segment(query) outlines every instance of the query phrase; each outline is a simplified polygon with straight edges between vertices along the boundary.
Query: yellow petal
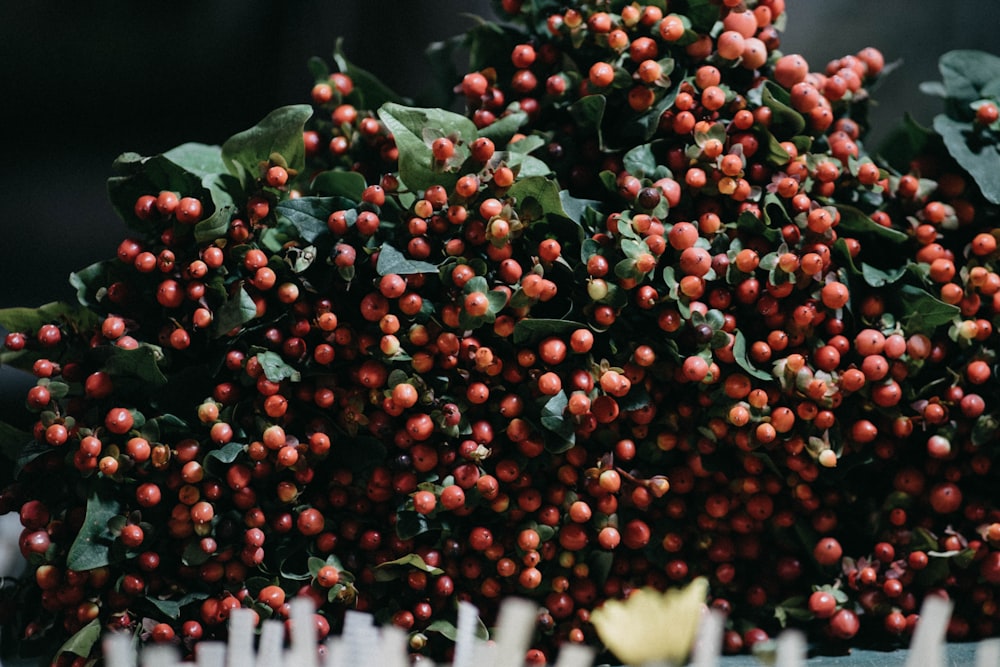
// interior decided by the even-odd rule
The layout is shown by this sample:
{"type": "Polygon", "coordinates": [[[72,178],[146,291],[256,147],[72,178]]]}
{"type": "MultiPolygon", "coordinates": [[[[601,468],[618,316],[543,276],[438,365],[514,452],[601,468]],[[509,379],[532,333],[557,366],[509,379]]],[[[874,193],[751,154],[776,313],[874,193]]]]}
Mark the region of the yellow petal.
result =
{"type": "Polygon", "coordinates": [[[609,600],[591,613],[590,619],[602,641],[624,664],[635,665],[665,661],[677,665],[684,663],[692,648],[708,589],[708,581],[699,577],[682,589],[671,589],[663,593],[651,588],[644,588],[634,591],[625,601],[609,600]]]}

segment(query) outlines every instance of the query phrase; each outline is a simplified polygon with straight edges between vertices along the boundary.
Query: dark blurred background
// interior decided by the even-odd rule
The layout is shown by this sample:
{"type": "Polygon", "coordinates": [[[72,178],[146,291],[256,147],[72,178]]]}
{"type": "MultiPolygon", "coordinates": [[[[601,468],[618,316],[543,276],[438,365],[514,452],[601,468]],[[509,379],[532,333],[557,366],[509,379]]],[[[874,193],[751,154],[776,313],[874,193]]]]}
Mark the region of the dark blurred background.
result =
{"type": "MultiPolygon", "coordinates": [[[[421,54],[428,43],[465,31],[474,21],[468,14],[490,16],[488,0],[338,0],[247,3],[222,0],[211,2],[0,2],[0,90],[3,96],[2,146],[6,160],[0,180],[0,308],[74,298],[66,280],[70,271],[112,256],[123,230],[106,200],[104,184],[114,157],[127,150],[152,155],[189,140],[215,144],[252,125],[276,106],[306,101],[312,79],[304,63],[315,54],[328,60],[337,37],[343,37],[346,56],[407,96],[420,96],[426,69],[421,54]]],[[[789,20],[782,51],[802,53],[816,70],[829,60],[870,45],[880,48],[888,61],[902,61],[876,91],[875,141],[908,110],[927,123],[939,109],[936,101],[919,93],[919,82],[937,79],[936,61],[940,54],[957,47],[1000,51],[994,40],[1000,25],[1000,3],[965,0],[944,4],[927,0],[824,0],[820,2],[788,0],[789,20]]],[[[0,387],[9,387],[10,375],[0,371],[0,387]]]]}

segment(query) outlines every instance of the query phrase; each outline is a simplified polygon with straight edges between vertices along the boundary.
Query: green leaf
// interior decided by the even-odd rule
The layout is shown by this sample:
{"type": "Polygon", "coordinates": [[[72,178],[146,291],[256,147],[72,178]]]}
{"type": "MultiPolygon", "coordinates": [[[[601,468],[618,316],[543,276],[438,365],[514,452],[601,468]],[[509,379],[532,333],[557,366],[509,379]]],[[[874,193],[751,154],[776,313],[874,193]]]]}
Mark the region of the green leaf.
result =
{"type": "Polygon", "coordinates": [[[179,193],[181,197],[188,196],[195,197],[202,201],[207,214],[211,214],[214,203],[210,192],[202,183],[202,177],[185,169],[162,155],[143,157],[133,153],[127,153],[118,157],[113,164],[113,169],[116,175],[107,180],[108,195],[114,208],[129,228],[144,234],[158,234],[158,222],[140,220],[135,213],[135,201],[142,195],[154,195],[163,190],[179,193]],[[208,206],[209,201],[213,201],[212,207],[208,206]]]}
{"type": "Polygon", "coordinates": [[[646,142],[653,138],[658,129],[663,113],[673,105],[680,90],[680,85],[685,73],[680,72],[671,77],[676,83],[665,92],[650,109],[636,116],[633,116],[620,126],[605,126],[605,134],[614,132],[615,138],[614,142],[607,141],[605,135],[600,137],[602,149],[610,148],[605,143],[614,143],[616,148],[625,148],[641,142],[646,142]]]}
{"type": "Polygon", "coordinates": [[[256,356],[267,379],[272,382],[280,382],[286,379],[296,382],[301,381],[301,375],[299,371],[284,361],[283,357],[278,352],[266,351],[264,352],[258,352],[256,356]]]}
{"type": "Polygon", "coordinates": [[[647,143],[637,146],[626,153],[623,158],[623,165],[626,171],[637,178],[641,178],[651,176],[658,166],[656,159],[652,152],[651,145],[647,143]]]}
{"type": "Polygon", "coordinates": [[[478,137],[478,131],[474,123],[464,116],[441,109],[423,109],[388,102],[378,110],[378,115],[393,135],[399,152],[399,177],[411,189],[422,190],[436,184],[450,187],[459,178],[456,171],[446,171],[436,168],[429,143],[424,139],[425,131],[456,138],[456,157],[468,153],[467,145],[478,137]]]}
{"type": "Polygon", "coordinates": [[[995,204],[1000,204],[1000,169],[996,168],[1000,160],[1000,146],[992,136],[987,140],[977,132],[971,123],[964,123],[943,115],[938,115],[933,122],[934,130],[940,134],[949,153],[973,178],[987,200],[995,204]]]}
{"type": "Polygon", "coordinates": [[[421,274],[438,274],[438,266],[425,261],[408,259],[404,254],[387,243],[383,243],[379,252],[376,268],[376,273],[381,276],[392,274],[404,275],[421,274]]]}
{"type": "Polygon", "coordinates": [[[122,507],[116,486],[106,480],[95,480],[91,486],[87,501],[84,521],[71,546],[67,555],[66,567],[80,571],[90,570],[110,564],[110,549],[115,539],[108,527],[108,522],[122,513],[122,507]]]}
{"type": "Polygon", "coordinates": [[[229,138],[222,146],[221,157],[228,171],[235,176],[248,188],[260,175],[260,164],[268,162],[274,154],[280,155],[290,170],[303,171],[305,163],[305,152],[303,140],[304,125],[313,113],[310,105],[293,105],[279,108],[269,114],[256,125],[229,138]]]}
{"type": "MultiPolygon", "coordinates": [[[[528,117],[526,113],[518,111],[499,118],[491,124],[479,130],[479,136],[487,138],[493,141],[496,146],[506,146],[512,137],[527,123],[528,117]]],[[[517,142],[515,146],[522,142],[517,142]]]]}
{"type": "Polygon", "coordinates": [[[561,391],[547,400],[542,407],[540,421],[542,426],[556,436],[555,445],[547,448],[552,452],[559,453],[568,449],[575,444],[575,427],[572,421],[563,416],[568,403],[568,398],[565,391],[561,391]]]}
{"type": "Polygon", "coordinates": [[[578,323],[571,320],[536,318],[523,318],[516,323],[513,334],[513,342],[517,345],[534,342],[551,335],[561,335],[568,334],[582,326],[578,323]]]}
{"type": "Polygon", "coordinates": [[[766,139],[765,154],[765,161],[775,167],[781,167],[787,164],[790,156],[787,150],[782,146],[780,141],[768,130],[762,129],[758,131],[758,135],[763,133],[766,139]]]}
{"type": "Polygon", "coordinates": [[[223,446],[222,448],[210,451],[205,458],[211,458],[219,461],[222,463],[232,463],[244,452],[245,448],[241,443],[230,442],[223,446]]]}
{"type": "Polygon", "coordinates": [[[412,553],[396,559],[378,564],[374,569],[375,579],[378,581],[388,581],[396,579],[403,575],[406,567],[412,567],[433,575],[438,575],[443,573],[442,569],[428,565],[419,555],[412,553]]]}
{"type": "Polygon", "coordinates": [[[208,594],[203,592],[189,592],[182,597],[176,600],[170,599],[161,599],[154,596],[147,596],[143,601],[149,604],[165,617],[171,620],[179,620],[182,608],[194,602],[202,601],[208,597],[208,594]]]}
{"type": "Polygon", "coordinates": [[[552,169],[547,163],[540,159],[530,155],[526,155],[516,152],[509,152],[510,159],[508,164],[512,169],[516,169],[517,174],[519,178],[536,177],[544,177],[548,176],[552,173],[552,169]]]}
{"type": "MultiPolygon", "coordinates": [[[[444,619],[437,619],[427,626],[426,631],[438,633],[450,641],[455,641],[457,638],[457,627],[449,621],[444,619]]],[[[489,632],[485,624],[482,620],[477,617],[477,626],[474,634],[477,639],[484,641],[489,640],[489,632]]]]}
{"type": "Polygon", "coordinates": [[[719,5],[709,0],[688,0],[685,15],[690,19],[692,29],[701,32],[709,32],[720,17],[719,5]]]}
{"type": "Polygon", "coordinates": [[[774,380],[773,376],[769,373],[756,368],[748,357],[747,344],[746,339],[742,332],[737,329],[734,335],[733,355],[735,361],[745,372],[754,377],[763,380],[774,380]]]}
{"type": "MultiPolygon", "coordinates": [[[[531,153],[546,144],[546,139],[540,135],[532,134],[525,137],[507,146],[507,152],[514,154],[526,155],[531,153]]],[[[492,125],[487,127],[494,127],[492,125]]]]}
{"type": "Polygon", "coordinates": [[[848,271],[852,275],[862,277],[866,284],[873,287],[882,287],[894,283],[906,274],[908,266],[904,265],[886,269],[881,269],[864,262],[860,262],[860,270],[852,257],[845,241],[841,238],[836,241],[832,247],[836,258],[848,271]]]}
{"type": "Polygon", "coordinates": [[[582,225],[588,214],[588,210],[592,213],[596,211],[600,206],[601,202],[597,200],[577,198],[571,195],[568,190],[563,190],[559,193],[563,210],[568,218],[577,223],[582,225]]]}
{"type": "Polygon", "coordinates": [[[514,199],[517,203],[520,210],[522,221],[534,221],[541,217],[556,216],[569,220],[569,216],[563,208],[559,185],[555,180],[539,176],[532,176],[518,180],[508,191],[507,196],[514,199]],[[532,209],[532,201],[540,210],[540,215],[536,216],[525,215],[525,209],[532,209]]]}
{"type": "Polygon", "coordinates": [[[243,190],[239,180],[235,177],[226,173],[206,175],[202,181],[203,186],[208,188],[215,209],[213,213],[196,224],[194,230],[195,241],[199,243],[207,243],[226,236],[230,223],[238,208],[235,202],[237,195],[242,196],[243,190]]]}
{"type": "Polygon", "coordinates": [[[333,59],[339,71],[349,76],[354,84],[359,104],[354,105],[359,108],[370,109],[376,109],[388,102],[400,103],[404,100],[395,93],[376,77],[367,71],[352,64],[344,55],[342,50],[343,38],[338,38],[333,55],[333,59]]]}
{"type": "Polygon", "coordinates": [[[318,175],[311,184],[312,189],[319,194],[329,196],[344,197],[356,203],[361,201],[363,192],[367,186],[367,182],[364,176],[358,172],[338,170],[327,170],[318,175]]]}
{"type": "Polygon", "coordinates": [[[155,389],[166,384],[167,379],[157,363],[162,357],[162,352],[157,347],[144,343],[133,349],[126,349],[115,346],[110,348],[110,354],[105,363],[105,370],[113,377],[117,378],[122,376],[136,379],[151,389],[155,389]]]}
{"type": "Polygon", "coordinates": [[[288,224],[296,229],[300,238],[310,243],[314,242],[320,235],[328,231],[327,221],[331,213],[343,207],[339,205],[345,201],[338,197],[302,197],[295,199],[289,199],[281,202],[275,206],[275,214],[279,223],[288,224]]]}
{"type": "Polygon", "coordinates": [[[80,305],[62,302],[50,302],[37,308],[19,307],[0,309],[0,326],[11,332],[19,332],[34,335],[41,326],[45,324],[54,323],[85,331],[95,326],[99,320],[98,316],[90,310],[80,305]]]}
{"type": "Polygon", "coordinates": [[[92,264],[80,270],[69,273],[69,284],[76,289],[77,302],[81,305],[87,307],[98,307],[99,301],[98,294],[103,291],[106,287],[114,282],[112,278],[114,271],[121,264],[116,260],[104,260],[92,264]]]}
{"type": "Polygon", "coordinates": [[[948,96],[954,99],[961,104],[967,104],[985,97],[983,90],[1000,79],[1000,57],[980,50],[953,50],[942,55],[938,64],[948,96]]]}
{"type": "Polygon", "coordinates": [[[766,205],[762,215],[763,220],[749,211],[744,211],[740,213],[736,221],[738,229],[753,234],[759,235],[771,243],[778,243],[781,238],[781,228],[776,226],[767,213],[768,209],[766,205]]]}
{"type": "Polygon", "coordinates": [[[861,211],[853,207],[845,205],[835,205],[840,214],[840,220],[837,226],[838,233],[848,232],[850,235],[868,237],[876,243],[890,242],[897,245],[907,242],[909,238],[906,233],[877,223],[861,211]]]}
{"type": "Polygon", "coordinates": [[[921,288],[910,285],[904,285],[899,288],[902,314],[901,321],[907,334],[923,333],[929,335],[933,333],[937,327],[950,323],[960,312],[959,306],[948,304],[936,298],[921,288]]]}
{"type": "Polygon", "coordinates": [[[96,618],[81,628],[62,644],[56,654],[57,656],[68,653],[83,657],[89,657],[93,650],[100,640],[103,633],[103,629],[100,619],[96,618]]]}
{"type": "Polygon", "coordinates": [[[802,133],[806,126],[806,122],[803,116],[791,106],[789,93],[776,83],[769,80],[764,82],[761,95],[762,103],[771,109],[772,115],[770,129],[778,138],[785,139],[802,133]]]}
{"type": "Polygon", "coordinates": [[[222,147],[215,145],[209,145],[191,142],[183,144],[163,153],[163,157],[188,172],[194,174],[200,178],[226,173],[227,169],[222,157],[222,147]]]}
{"type": "Polygon", "coordinates": [[[904,113],[902,121],[892,130],[881,144],[878,151],[879,158],[898,171],[905,173],[909,170],[912,159],[925,152],[933,134],[931,130],[922,126],[908,113],[904,113]]]}
{"type": "Polygon", "coordinates": [[[396,532],[400,539],[407,540],[412,539],[424,533],[428,532],[433,529],[426,516],[413,511],[406,510],[397,512],[396,532]]]}
{"type": "Polygon", "coordinates": [[[231,331],[256,317],[256,305],[249,293],[240,284],[234,293],[216,310],[211,332],[212,337],[217,338],[224,336],[231,331]]]}

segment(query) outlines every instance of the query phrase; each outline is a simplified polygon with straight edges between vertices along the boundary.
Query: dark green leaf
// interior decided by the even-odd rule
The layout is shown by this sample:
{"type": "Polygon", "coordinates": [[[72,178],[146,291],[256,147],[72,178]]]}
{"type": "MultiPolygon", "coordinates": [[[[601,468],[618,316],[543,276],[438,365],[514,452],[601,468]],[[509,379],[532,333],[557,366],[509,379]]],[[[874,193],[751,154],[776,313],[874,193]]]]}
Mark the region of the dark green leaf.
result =
{"type": "Polygon", "coordinates": [[[619,125],[606,122],[599,137],[602,149],[613,148],[625,148],[648,141],[653,138],[658,129],[663,113],[672,106],[680,89],[680,84],[685,74],[681,72],[671,78],[677,82],[663,93],[651,108],[641,114],[630,117],[627,121],[619,125]],[[608,135],[614,137],[609,140],[608,135]]]}
{"type": "Polygon", "coordinates": [[[74,570],[83,571],[105,566],[110,563],[109,554],[114,538],[108,527],[109,522],[123,510],[115,486],[104,480],[95,480],[91,486],[87,501],[84,521],[71,546],[67,555],[66,567],[74,570]]]}
{"type": "Polygon", "coordinates": [[[397,513],[396,531],[400,539],[407,540],[412,539],[432,529],[428,521],[426,516],[413,511],[408,510],[406,511],[401,511],[397,513]]]}
{"type": "Polygon", "coordinates": [[[545,402],[542,408],[540,420],[542,426],[556,436],[554,445],[549,447],[550,451],[557,453],[567,450],[575,444],[575,427],[572,421],[564,417],[564,413],[569,400],[563,390],[545,402]]]}
{"type": "Polygon", "coordinates": [[[191,427],[185,421],[174,415],[170,414],[163,414],[147,421],[143,426],[141,430],[142,436],[151,441],[159,441],[177,436],[182,436],[190,433],[191,427]]]}
{"type": "Polygon", "coordinates": [[[512,137],[526,124],[528,117],[526,113],[520,111],[509,114],[498,119],[491,124],[479,130],[479,136],[487,138],[493,141],[496,146],[506,146],[512,137]]]}
{"type": "Polygon", "coordinates": [[[429,74],[426,78],[418,100],[426,106],[448,107],[454,98],[453,86],[455,81],[460,81],[464,73],[459,73],[456,64],[456,51],[462,47],[464,35],[458,35],[448,39],[430,43],[423,53],[428,64],[429,74]]]}
{"type": "Polygon", "coordinates": [[[45,443],[41,443],[31,438],[23,447],[17,455],[13,476],[17,479],[24,467],[32,461],[44,455],[50,454],[55,451],[52,447],[45,443]]]}
{"type": "Polygon", "coordinates": [[[207,243],[226,236],[230,223],[238,208],[235,202],[236,195],[242,195],[242,187],[239,181],[235,176],[226,173],[207,175],[202,182],[209,191],[215,211],[206,218],[196,224],[194,230],[194,238],[199,243],[207,243]]]}
{"type": "Polygon", "coordinates": [[[338,38],[333,57],[339,71],[351,78],[359,97],[357,107],[367,109],[376,109],[388,102],[400,103],[404,100],[400,97],[373,75],[367,71],[354,65],[345,58],[342,49],[342,38],[338,38]]]}
{"type": "Polygon", "coordinates": [[[153,390],[167,383],[167,379],[157,363],[162,356],[162,351],[154,346],[145,343],[134,349],[126,349],[115,346],[110,349],[110,354],[105,363],[105,369],[113,378],[122,377],[134,378],[153,390]]]}
{"type": "Polygon", "coordinates": [[[610,573],[614,558],[611,551],[600,549],[596,549],[587,557],[587,563],[589,567],[589,577],[600,585],[604,584],[610,573]]]}
{"type": "Polygon", "coordinates": [[[12,461],[17,459],[24,447],[26,443],[32,441],[32,433],[22,430],[3,421],[0,421],[0,454],[12,461]]]}
{"type": "Polygon", "coordinates": [[[456,139],[456,156],[468,155],[467,145],[479,136],[474,123],[464,116],[440,109],[426,109],[404,106],[388,102],[378,110],[378,115],[393,135],[399,152],[399,177],[411,189],[422,190],[438,183],[448,188],[458,179],[458,173],[454,171],[444,171],[436,166],[429,144],[425,139],[425,131],[456,139]]]}
{"type": "Polygon", "coordinates": [[[381,247],[376,265],[376,273],[381,276],[392,274],[404,275],[438,273],[438,266],[421,260],[411,260],[402,253],[387,243],[383,243],[381,247]]]}
{"type": "MultiPolygon", "coordinates": [[[[205,457],[205,467],[212,471],[216,466],[215,462],[222,464],[229,464],[235,462],[245,450],[245,446],[241,443],[231,442],[220,448],[209,451],[205,457]]],[[[219,472],[224,473],[225,467],[221,466],[219,472]]]]}
{"type": "Polygon", "coordinates": [[[221,157],[229,172],[239,178],[246,188],[260,176],[260,164],[268,162],[274,154],[281,157],[289,169],[300,171],[304,168],[305,153],[303,139],[304,125],[313,113],[310,105],[294,105],[282,107],[270,113],[256,125],[231,137],[223,144],[221,157]]]}
{"type": "Polygon", "coordinates": [[[281,382],[282,380],[289,379],[293,382],[297,382],[301,379],[301,375],[299,371],[284,361],[283,357],[279,353],[270,351],[256,353],[256,356],[267,379],[273,382],[281,382]]]}
{"type": "Polygon", "coordinates": [[[295,199],[289,199],[281,202],[275,206],[275,214],[279,223],[289,224],[297,230],[300,238],[310,243],[314,242],[316,238],[328,230],[327,221],[331,213],[340,208],[344,200],[338,197],[303,197],[295,199]]]}
{"type": "Polygon", "coordinates": [[[948,324],[961,312],[958,306],[945,303],[941,301],[922,289],[911,285],[904,285],[899,288],[902,311],[901,321],[908,336],[919,332],[930,335],[941,325],[948,324]]]}
{"type": "Polygon", "coordinates": [[[873,287],[881,287],[894,283],[907,273],[908,266],[904,265],[886,269],[880,269],[862,261],[860,270],[851,255],[846,243],[843,239],[838,239],[833,246],[834,254],[840,264],[846,268],[852,276],[861,276],[865,283],[873,287]]]}
{"type": "Polygon", "coordinates": [[[692,29],[704,33],[709,32],[720,17],[719,6],[710,0],[688,0],[686,9],[684,13],[690,20],[692,29]]]}
{"type": "Polygon", "coordinates": [[[781,167],[787,164],[789,160],[789,154],[781,144],[781,142],[769,131],[762,129],[757,134],[763,133],[766,139],[765,146],[765,161],[775,167],[781,167]]]}
{"type": "Polygon", "coordinates": [[[516,323],[513,334],[513,342],[518,345],[537,341],[547,336],[568,334],[581,327],[579,323],[570,320],[535,318],[523,318],[516,323]]]}
{"type": "Polygon", "coordinates": [[[170,599],[161,599],[154,596],[149,596],[143,599],[145,602],[151,605],[166,618],[172,620],[176,620],[180,618],[182,608],[194,602],[198,602],[207,598],[209,594],[201,592],[189,592],[182,597],[176,600],[170,599]]]}
{"type": "Polygon", "coordinates": [[[780,139],[785,139],[800,134],[806,128],[806,122],[803,116],[790,105],[790,96],[788,92],[776,83],[769,80],[763,83],[761,100],[764,105],[771,109],[772,115],[770,126],[772,132],[780,139]]]}
{"type": "Polygon", "coordinates": [[[186,544],[181,556],[182,564],[189,566],[195,566],[200,565],[208,561],[211,555],[201,548],[200,542],[196,539],[186,544]]]}
{"type": "Polygon", "coordinates": [[[986,139],[976,131],[972,123],[962,123],[942,114],[934,118],[933,128],[940,134],[949,153],[973,178],[987,200],[995,204],[1000,204],[1000,169],[996,168],[1000,160],[1000,146],[992,136],[986,139]]]}
{"type": "Polygon", "coordinates": [[[995,441],[1000,423],[994,415],[985,414],[976,419],[973,425],[970,437],[973,444],[978,447],[995,441]]]}
{"type": "Polygon", "coordinates": [[[37,308],[17,307],[0,309],[0,326],[11,332],[19,332],[34,335],[43,324],[54,323],[85,331],[95,326],[99,320],[98,316],[90,310],[80,305],[62,302],[51,302],[37,308]]]}
{"type": "Polygon", "coordinates": [[[163,157],[185,170],[203,179],[208,176],[226,173],[227,169],[222,157],[222,150],[220,146],[197,143],[185,143],[164,153],[163,157]]]}
{"type": "Polygon", "coordinates": [[[360,202],[364,189],[368,186],[365,177],[356,171],[327,170],[318,175],[312,182],[311,186],[314,191],[321,195],[343,197],[354,202],[360,202]]]}
{"type": "Polygon", "coordinates": [[[329,68],[325,61],[321,58],[314,56],[308,59],[307,66],[314,79],[315,83],[328,83],[330,73],[329,68]]]}
{"type": "Polygon", "coordinates": [[[531,206],[530,202],[536,202],[542,216],[556,216],[566,219],[570,218],[563,208],[560,188],[555,180],[539,176],[532,176],[517,181],[508,191],[507,196],[516,200],[522,210],[522,221],[527,219],[534,220],[539,218],[523,215],[523,209],[531,206]]]}
{"type": "Polygon", "coordinates": [[[529,154],[546,144],[546,139],[539,135],[534,134],[525,137],[513,143],[508,145],[507,149],[508,153],[524,155],[529,154]]]}
{"type": "Polygon", "coordinates": [[[520,178],[535,177],[544,177],[549,176],[552,172],[552,168],[545,162],[541,159],[515,152],[509,152],[510,159],[508,165],[515,170],[520,178]]]}
{"type": "Polygon", "coordinates": [[[773,376],[768,372],[757,369],[749,358],[747,352],[747,344],[746,339],[740,330],[736,330],[734,336],[733,355],[736,363],[745,371],[752,376],[762,380],[772,380],[773,376]]]}
{"type": "Polygon", "coordinates": [[[840,220],[837,226],[838,233],[842,234],[846,232],[853,236],[869,237],[873,241],[877,243],[886,242],[896,244],[905,243],[909,237],[903,232],[877,223],[858,209],[845,205],[836,205],[836,209],[840,212],[840,220]]]}
{"type": "Polygon", "coordinates": [[[948,96],[965,105],[985,97],[982,91],[1000,78],[1000,57],[986,52],[975,50],[953,50],[942,55],[938,64],[948,96]]]}
{"type": "Polygon", "coordinates": [[[658,166],[650,144],[642,144],[628,151],[623,158],[623,165],[626,171],[637,178],[641,178],[651,176],[658,166]]]}
{"type": "Polygon", "coordinates": [[[901,122],[889,134],[879,147],[878,156],[896,170],[904,173],[909,171],[910,165],[913,159],[925,152],[929,142],[933,136],[931,130],[920,125],[909,113],[905,113],[901,122]]]}
{"type": "Polygon", "coordinates": [[[412,553],[396,559],[378,564],[374,569],[376,581],[388,581],[397,579],[405,574],[405,568],[412,567],[433,575],[438,575],[444,572],[439,568],[428,565],[419,555],[412,553]]]}
{"type": "Polygon", "coordinates": [[[69,284],[76,289],[77,300],[80,305],[87,307],[97,307],[99,303],[98,293],[113,282],[111,278],[114,268],[121,264],[116,260],[106,260],[94,263],[78,271],[71,272],[69,276],[69,284]]]}
{"type": "Polygon", "coordinates": [[[587,216],[588,209],[594,211],[602,204],[598,200],[586,199],[582,199],[572,196],[566,189],[559,192],[563,211],[569,219],[581,225],[587,216]]]}
{"type": "Polygon", "coordinates": [[[85,625],[68,639],[58,650],[56,655],[61,655],[65,653],[69,653],[83,657],[89,657],[101,638],[103,632],[103,628],[100,619],[94,619],[85,625]]]}
{"type": "Polygon", "coordinates": [[[247,322],[255,318],[257,309],[254,300],[241,284],[236,289],[215,313],[212,329],[212,337],[217,338],[223,336],[247,322]]]}
{"type": "Polygon", "coordinates": [[[199,198],[209,213],[211,209],[207,203],[212,200],[208,189],[204,187],[200,176],[185,169],[162,155],[143,157],[131,153],[119,156],[112,167],[117,175],[107,180],[108,194],[115,209],[130,228],[145,234],[158,233],[156,226],[160,223],[140,220],[135,213],[135,204],[138,197],[166,190],[178,193],[182,196],[190,196],[199,198]]]}
{"type": "Polygon", "coordinates": [[[579,99],[569,107],[569,111],[575,123],[577,130],[585,134],[597,134],[600,143],[603,147],[604,141],[601,129],[607,101],[604,95],[589,95],[579,99]]]}
{"type": "Polygon", "coordinates": [[[740,214],[737,219],[737,227],[743,231],[761,236],[771,243],[777,243],[781,237],[781,228],[777,227],[766,212],[768,207],[765,207],[764,221],[749,211],[745,211],[740,214]]]}

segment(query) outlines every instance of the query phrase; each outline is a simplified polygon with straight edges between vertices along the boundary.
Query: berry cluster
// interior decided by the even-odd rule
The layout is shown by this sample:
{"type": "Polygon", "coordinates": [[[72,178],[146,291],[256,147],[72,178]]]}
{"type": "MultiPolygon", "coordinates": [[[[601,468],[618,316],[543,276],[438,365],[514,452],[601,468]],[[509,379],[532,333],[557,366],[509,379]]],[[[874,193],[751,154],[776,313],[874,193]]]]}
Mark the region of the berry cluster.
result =
{"type": "MultiPolygon", "coordinates": [[[[223,634],[229,610],[248,606],[262,618],[287,618],[290,595],[315,599],[320,637],[338,628],[345,608],[362,608],[411,632],[412,650],[446,656],[457,600],[472,600],[490,623],[504,595],[529,596],[539,602],[540,633],[527,660],[545,662],[560,642],[596,642],[588,612],[605,599],[708,577],[712,605],[730,614],[725,650],[738,653],[792,622],[831,643],[904,641],[925,595],[954,595],[953,638],[995,635],[1000,579],[1000,510],[994,501],[997,416],[993,323],[1000,309],[995,197],[944,134],[910,127],[912,152],[876,161],[863,147],[867,89],[883,68],[882,55],[870,47],[813,71],[803,57],[778,50],[784,0],[589,5],[503,0],[497,10],[509,22],[471,32],[473,63],[455,87],[466,113],[410,107],[336,53],[338,73],[315,61],[311,105],[282,108],[220,147],[186,144],[157,157],[120,157],[108,191],[130,230],[114,258],[72,274],[82,305],[0,312],[8,333],[2,359],[32,370],[38,379],[25,400],[36,421],[19,445],[17,481],[0,495],[3,510],[20,512],[31,576],[16,592],[20,636],[98,636],[100,627],[129,628],[153,641],[193,643],[223,634]]],[[[981,145],[997,143],[996,103],[976,99],[961,120],[981,145]]],[[[62,660],[86,659],[94,639],[73,641],[62,660]]]]}

